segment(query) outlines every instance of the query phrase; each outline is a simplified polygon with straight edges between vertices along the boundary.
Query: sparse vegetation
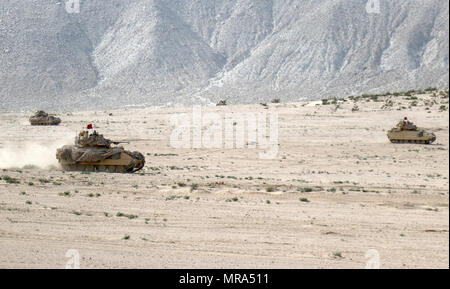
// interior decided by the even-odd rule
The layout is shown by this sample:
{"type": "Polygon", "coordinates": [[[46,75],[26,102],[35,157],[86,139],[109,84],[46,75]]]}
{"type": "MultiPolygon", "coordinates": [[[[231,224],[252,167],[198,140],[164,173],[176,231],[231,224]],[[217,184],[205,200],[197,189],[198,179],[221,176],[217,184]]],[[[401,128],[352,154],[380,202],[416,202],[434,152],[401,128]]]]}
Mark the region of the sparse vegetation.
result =
{"type": "Polygon", "coordinates": [[[198,189],[199,185],[197,184],[191,184],[190,189],[191,192],[193,192],[193,191],[198,189]]]}
{"type": "Polygon", "coordinates": [[[115,215],[118,217],[125,217],[129,219],[134,219],[138,218],[138,216],[133,214],[127,214],[119,212],[115,215]]]}
{"type": "Polygon", "coordinates": [[[66,191],[58,194],[59,196],[70,197],[71,195],[70,191],[66,191]]]}
{"type": "Polygon", "coordinates": [[[5,175],[1,177],[0,176],[0,180],[4,180],[7,184],[20,184],[20,181],[18,179],[5,175]]]}
{"type": "MultiPolygon", "coordinates": [[[[158,157],[173,156],[178,156],[178,154],[169,153],[167,154],[160,154],[156,153],[152,156],[158,157]]],[[[149,155],[151,154],[146,154],[149,155]]]]}
{"type": "Polygon", "coordinates": [[[338,258],[343,258],[343,256],[341,252],[333,252],[333,257],[338,258]]]}
{"type": "Polygon", "coordinates": [[[239,200],[238,197],[234,197],[230,199],[225,200],[227,201],[225,202],[237,202],[239,200]]]}
{"type": "Polygon", "coordinates": [[[102,195],[99,193],[95,193],[97,194],[91,193],[87,194],[86,196],[91,198],[94,197],[99,197],[102,195]]]}

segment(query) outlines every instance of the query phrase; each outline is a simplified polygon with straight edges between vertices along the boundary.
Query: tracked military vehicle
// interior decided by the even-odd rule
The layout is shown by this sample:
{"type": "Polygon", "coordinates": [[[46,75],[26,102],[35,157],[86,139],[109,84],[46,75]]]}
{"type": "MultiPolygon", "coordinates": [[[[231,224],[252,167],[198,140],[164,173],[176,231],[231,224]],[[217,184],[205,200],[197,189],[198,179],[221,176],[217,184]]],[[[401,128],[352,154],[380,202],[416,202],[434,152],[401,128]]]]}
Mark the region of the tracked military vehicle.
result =
{"type": "Polygon", "coordinates": [[[133,173],[142,169],[145,164],[145,158],[141,153],[128,151],[120,146],[111,146],[117,145],[121,142],[114,142],[105,138],[94,130],[93,134],[88,131],[81,131],[75,140],[75,145],[66,145],[61,148],[57,149],[56,157],[64,170],[69,171],[109,172],[110,173],[133,173]]]}
{"type": "Polygon", "coordinates": [[[47,113],[41,110],[39,111],[37,111],[34,115],[29,118],[31,125],[58,125],[61,123],[61,119],[52,115],[50,115],[47,113]]]}
{"type": "Polygon", "coordinates": [[[423,128],[419,128],[411,122],[406,119],[400,121],[397,126],[388,131],[387,135],[389,140],[393,143],[416,143],[429,144],[435,141],[436,137],[434,133],[428,132],[423,128]]]}
{"type": "Polygon", "coordinates": [[[227,101],[225,100],[221,100],[215,105],[218,106],[226,106],[227,105],[227,101]]]}

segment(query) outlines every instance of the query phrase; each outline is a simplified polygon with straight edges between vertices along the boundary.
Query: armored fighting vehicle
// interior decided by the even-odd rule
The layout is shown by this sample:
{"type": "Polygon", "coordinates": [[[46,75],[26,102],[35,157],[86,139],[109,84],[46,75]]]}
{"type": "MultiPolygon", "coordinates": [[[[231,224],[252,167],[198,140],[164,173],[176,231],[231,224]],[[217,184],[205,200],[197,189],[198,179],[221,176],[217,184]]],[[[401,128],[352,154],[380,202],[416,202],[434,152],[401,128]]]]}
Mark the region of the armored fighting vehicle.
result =
{"type": "Polygon", "coordinates": [[[221,100],[215,105],[218,106],[226,106],[227,105],[227,101],[225,100],[221,100]]]}
{"type": "Polygon", "coordinates": [[[421,128],[419,128],[411,122],[406,118],[399,122],[397,126],[388,131],[387,135],[389,139],[393,143],[418,143],[429,144],[435,141],[436,137],[434,133],[428,132],[421,128]]]}
{"type": "Polygon", "coordinates": [[[145,164],[145,158],[140,152],[132,152],[125,150],[120,146],[111,146],[117,145],[121,142],[114,142],[105,138],[100,134],[95,131],[92,134],[87,131],[81,131],[75,140],[75,145],[66,145],[61,148],[57,149],[56,157],[65,171],[82,171],[99,172],[122,173],[133,173],[142,169],[145,164]]]}
{"type": "Polygon", "coordinates": [[[58,125],[61,123],[61,119],[52,115],[49,115],[49,114],[45,112],[40,110],[41,111],[37,111],[34,115],[29,118],[31,125],[58,125]]]}

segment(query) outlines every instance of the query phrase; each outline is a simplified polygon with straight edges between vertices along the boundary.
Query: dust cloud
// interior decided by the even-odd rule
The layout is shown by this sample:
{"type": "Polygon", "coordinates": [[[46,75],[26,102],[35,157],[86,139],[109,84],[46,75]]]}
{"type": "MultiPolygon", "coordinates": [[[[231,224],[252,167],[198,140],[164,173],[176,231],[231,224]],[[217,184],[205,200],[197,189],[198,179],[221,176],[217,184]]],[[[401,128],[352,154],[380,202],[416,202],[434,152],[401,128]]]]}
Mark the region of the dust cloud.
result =
{"type": "Polygon", "coordinates": [[[0,169],[23,168],[34,168],[47,169],[57,167],[59,167],[56,157],[56,149],[64,145],[73,143],[74,135],[57,140],[53,142],[45,143],[41,143],[25,142],[17,144],[18,143],[4,143],[0,149],[0,169]]]}

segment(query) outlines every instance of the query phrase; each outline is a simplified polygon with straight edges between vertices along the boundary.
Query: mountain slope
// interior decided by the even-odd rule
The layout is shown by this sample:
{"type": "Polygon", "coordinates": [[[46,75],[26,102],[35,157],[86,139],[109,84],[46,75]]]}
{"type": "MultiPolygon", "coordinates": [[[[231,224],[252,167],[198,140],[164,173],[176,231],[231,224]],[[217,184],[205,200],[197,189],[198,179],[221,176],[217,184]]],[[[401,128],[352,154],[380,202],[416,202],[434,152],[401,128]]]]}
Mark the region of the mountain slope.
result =
{"type": "Polygon", "coordinates": [[[19,0],[5,0],[0,3],[0,109],[11,110],[42,108],[63,110],[120,107],[126,105],[150,105],[210,103],[226,97],[231,102],[244,103],[266,101],[276,97],[293,100],[416,88],[423,88],[431,86],[448,87],[449,5],[447,1],[435,0],[419,0],[381,1],[380,14],[369,14],[366,10],[366,1],[356,0],[295,1],[291,0],[138,0],[82,1],[79,15],[66,13],[64,1],[44,0],[37,1],[19,0]]]}

